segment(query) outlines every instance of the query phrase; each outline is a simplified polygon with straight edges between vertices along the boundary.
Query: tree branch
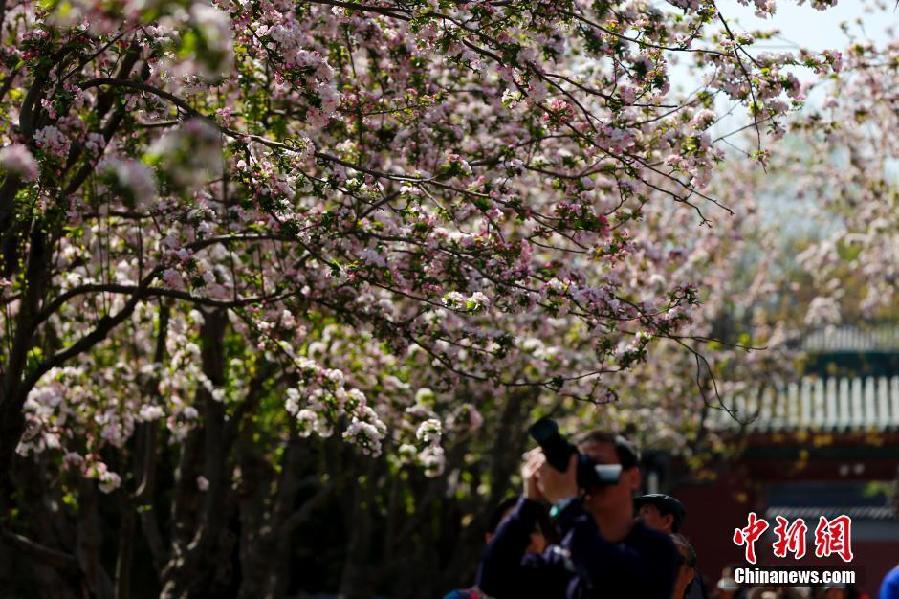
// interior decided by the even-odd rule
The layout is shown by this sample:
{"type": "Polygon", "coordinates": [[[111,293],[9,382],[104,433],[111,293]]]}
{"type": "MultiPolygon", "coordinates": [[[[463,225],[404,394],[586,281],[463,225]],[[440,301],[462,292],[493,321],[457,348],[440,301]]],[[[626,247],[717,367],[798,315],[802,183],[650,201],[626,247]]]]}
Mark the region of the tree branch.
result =
{"type": "Polygon", "coordinates": [[[293,531],[296,527],[309,520],[312,514],[317,508],[323,504],[333,490],[335,486],[332,481],[327,481],[314,496],[307,500],[295,511],[291,515],[285,522],[283,528],[283,534],[288,534],[293,531]]]}
{"type": "Polygon", "coordinates": [[[275,294],[242,298],[231,300],[220,300],[195,296],[188,292],[158,287],[145,287],[141,285],[101,284],[88,284],[74,288],[59,296],[44,310],[40,314],[39,323],[46,320],[65,303],[77,296],[92,293],[110,293],[128,295],[142,299],[154,297],[163,297],[181,300],[200,305],[215,308],[236,308],[260,302],[272,301],[287,296],[283,294],[275,294]]]}
{"type": "Polygon", "coordinates": [[[383,7],[346,2],[339,0],[309,0],[314,4],[319,4],[343,8],[348,10],[364,12],[371,12],[406,21],[411,20],[407,16],[399,14],[387,8],[383,7]]]}
{"type": "Polygon", "coordinates": [[[0,539],[13,548],[17,549],[46,564],[69,573],[78,573],[79,569],[78,562],[74,556],[68,553],[51,548],[36,542],[24,536],[12,532],[0,526],[0,539]]]}
{"type": "MultiPolygon", "coordinates": [[[[43,375],[53,368],[61,365],[73,357],[90,349],[104,340],[113,329],[130,317],[137,305],[145,297],[141,292],[136,292],[116,315],[102,317],[94,330],[82,337],[76,342],[40,363],[25,380],[23,388],[26,392],[33,388],[43,375]]],[[[150,283],[157,273],[155,271],[145,278],[138,290],[150,283]]]]}

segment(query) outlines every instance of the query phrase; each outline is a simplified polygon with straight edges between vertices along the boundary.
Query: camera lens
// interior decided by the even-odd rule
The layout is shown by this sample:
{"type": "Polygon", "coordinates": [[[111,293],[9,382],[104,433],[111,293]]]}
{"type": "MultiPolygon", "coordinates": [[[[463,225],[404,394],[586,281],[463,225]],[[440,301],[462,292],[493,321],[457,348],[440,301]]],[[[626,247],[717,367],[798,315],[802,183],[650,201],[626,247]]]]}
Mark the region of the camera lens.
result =
{"type": "Polygon", "coordinates": [[[542,445],[554,437],[558,436],[559,432],[557,423],[551,419],[547,418],[542,418],[532,426],[530,432],[532,436],[539,445],[542,445]]]}

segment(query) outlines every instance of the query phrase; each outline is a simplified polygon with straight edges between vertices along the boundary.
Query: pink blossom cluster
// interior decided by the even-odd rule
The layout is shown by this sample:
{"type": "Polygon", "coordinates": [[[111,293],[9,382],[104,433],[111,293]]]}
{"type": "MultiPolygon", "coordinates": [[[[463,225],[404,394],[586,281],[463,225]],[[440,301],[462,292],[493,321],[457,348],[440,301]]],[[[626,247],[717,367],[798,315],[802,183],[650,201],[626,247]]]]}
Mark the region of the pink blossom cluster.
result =
{"type": "Polygon", "coordinates": [[[0,166],[5,172],[13,174],[28,182],[35,181],[39,174],[39,165],[31,153],[25,145],[21,144],[14,144],[0,148],[0,166]]]}

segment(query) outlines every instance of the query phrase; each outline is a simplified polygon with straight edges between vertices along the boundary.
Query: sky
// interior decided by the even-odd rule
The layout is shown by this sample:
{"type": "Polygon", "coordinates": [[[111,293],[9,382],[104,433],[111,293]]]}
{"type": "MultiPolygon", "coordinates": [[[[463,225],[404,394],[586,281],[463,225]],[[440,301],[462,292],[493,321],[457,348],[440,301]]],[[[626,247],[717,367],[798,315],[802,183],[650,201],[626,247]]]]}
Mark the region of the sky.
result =
{"type": "MultiPolygon", "coordinates": [[[[866,39],[878,46],[884,46],[893,36],[888,29],[899,29],[899,9],[893,10],[897,0],[885,0],[886,6],[874,11],[864,9],[871,3],[864,0],[839,0],[837,6],[824,11],[817,11],[806,4],[799,6],[796,0],[777,0],[778,11],[771,19],[756,18],[754,8],[740,5],[736,0],[718,0],[717,5],[734,31],[777,30],[781,32],[774,39],[761,41],[752,47],[753,52],[777,52],[794,51],[801,47],[813,51],[844,50],[850,41],[841,28],[841,23],[850,22],[850,32],[859,38],[866,39]]],[[[715,107],[723,117],[710,131],[713,136],[724,135],[740,128],[750,121],[746,111],[738,108],[724,115],[733,105],[723,98],[715,107]]],[[[806,209],[791,202],[781,202],[779,197],[771,197],[778,209],[769,211],[773,217],[800,227],[804,221],[801,216],[806,209]]],[[[697,81],[684,64],[671,69],[672,88],[688,92],[696,87],[697,81]]],[[[803,83],[814,79],[814,75],[809,69],[790,69],[803,83]]],[[[737,148],[750,151],[754,146],[738,136],[728,140],[737,148]]],[[[807,105],[813,105],[820,99],[814,91],[807,99],[807,105]]],[[[808,226],[817,228],[822,224],[807,222],[808,226]]]]}
{"type": "MultiPolygon", "coordinates": [[[[887,28],[899,25],[899,12],[889,4],[887,9],[868,12],[864,8],[867,3],[860,0],[839,0],[837,6],[823,11],[817,11],[808,5],[798,6],[796,0],[777,0],[777,12],[773,18],[761,19],[755,17],[753,8],[740,5],[736,0],[719,0],[717,4],[722,13],[731,20],[736,20],[743,30],[760,29],[778,29],[781,33],[780,39],[759,44],[771,50],[788,50],[803,46],[811,50],[840,49],[846,45],[847,39],[839,27],[842,22],[853,22],[860,17],[864,32],[874,43],[882,43],[889,39],[887,28]]],[[[853,31],[861,31],[855,25],[853,31]]]]}
{"type": "MultiPolygon", "coordinates": [[[[891,39],[890,28],[899,29],[899,9],[894,9],[894,0],[881,0],[887,7],[875,10],[866,9],[874,0],[839,0],[837,6],[823,11],[812,9],[808,2],[799,7],[796,0],[777,0],[777,11],[773,18],[763,19],[756,17],[753,6],[743,6],[736,0],[718,0],[717,5],[735,31],[777,30],[779,34],[771,40],[763,40],[752,46],[752,52],[768,52],[794,51],[801,47],[812,51],[835,50],[841,51],[849,44],[849,39],[840,27],[843,22],[850,23],[850,32],[859,37],[868,39],[877,45],[883,45],[891,39]]],[[[672,88],[691,91],[696,85],[696,81],[683,64],[671,69],[672,88]]],[[[794,72],[801,81],[805,82],[813,78],[811,71],[805,72],[801,69],[794,72]]]]}
{"type": "MultiPolygon", "coordinates": [[[[734,31],[779,31],[778,35],[769,40],[762,40],[752,46],[750,51],[754,53],[794,51],[801,47],[813,51],[834,50],[843,51],[850,41],[841,28],[841,23],[850,23],[849,31],[858,38],[869,40],[879,46],[885,45],[893,36],[889,29],[899,29],[899,9],[895,8],[897,0],[881,0],[884,6],[878,9],[868,9],[876,0],[838,0],[837,6],[823,11],[813,10],[808,1],[800,7],[796,0],[777,0],[777,12],[772,18],[764,19],[755,16],[755,9],[751,6],[743,6],[736,0],[718,0],[717,5],[734,31]]],[[[673,65],[670,72],[672,89],[688,93],[697,87],[696,75],[690,72],[686,64],[673,65]]],[[[731,132],[749,122],[745,110],[738,108],[715,125],[712,134],[721,135],[731,132]]],[[[816,78],[811,69],[801,68],[787,68],[805,84],[816,78]]],[[[716,107],[720,115],[732,109],[732,104],[722,99],[716,107]]],[[[814,92],[806,101],[812,105],[818,100],[814,92]]]]}

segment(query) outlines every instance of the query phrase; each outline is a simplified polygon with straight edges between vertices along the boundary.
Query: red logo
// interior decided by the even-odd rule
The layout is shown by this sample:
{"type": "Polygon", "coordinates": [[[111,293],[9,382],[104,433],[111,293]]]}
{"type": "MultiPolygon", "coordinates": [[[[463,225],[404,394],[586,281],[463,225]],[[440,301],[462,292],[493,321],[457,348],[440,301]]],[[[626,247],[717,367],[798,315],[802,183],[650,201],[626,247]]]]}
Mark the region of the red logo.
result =
{"type": "Polygon", "coordinates": [[[815,531],[816,550],[814,554],[818,557],[826,557],[836,553],[847,563],[852,561],[853,557],[851,546],[851,519],[846,514],[828,521],[825,517],[821,517],[815,531]]]}
{"type": "Polygon", "coordinates": [[[788,553],[793,553],[795,559],[800,559],[806,554],[806,534],[808,529],[803,519],[797,519],[791,524],[784,517],[776,516],[777,525],[774,530],[777,539],[773,546],[775,556],[781,558],[786,558],[788,553]]]}
{"type": "Polygon", "coordinates": [[[755,512],[750,512],[748,519],[748,525],[741,529],[735,529],[733,539],[735,544],[739,546],[745,545],[745,560],[751,564],[756,564],[756,558],[755,543],[760,537],[769,527],[768,522],[763,519],[758,519],[755,512]]]}
{"type": "MultiPolygon", "coordinates": [[[[815,556],[821,558],[837,554],[847,563],[852,561],[853,557],[851,546],[851,517],[844,515],[829,520],[822,515],[815,530],[815,556]]],[[[797,561],[806,555],[806,535],[809,529],[803,519],[799,518],[792,522],[778,515],[773,531],[776,537],[773,547],[774,556],[778,558],[787,558],[790,553],[797,561]]],[[[758,518],[755,512],[749,512],[747,527],[734,529],[733,540],[736,546],[745,546],[745,560],[751,564],[756,564],[757,559],[755,543],[770,526],[766,520],[758,518]]]]}

